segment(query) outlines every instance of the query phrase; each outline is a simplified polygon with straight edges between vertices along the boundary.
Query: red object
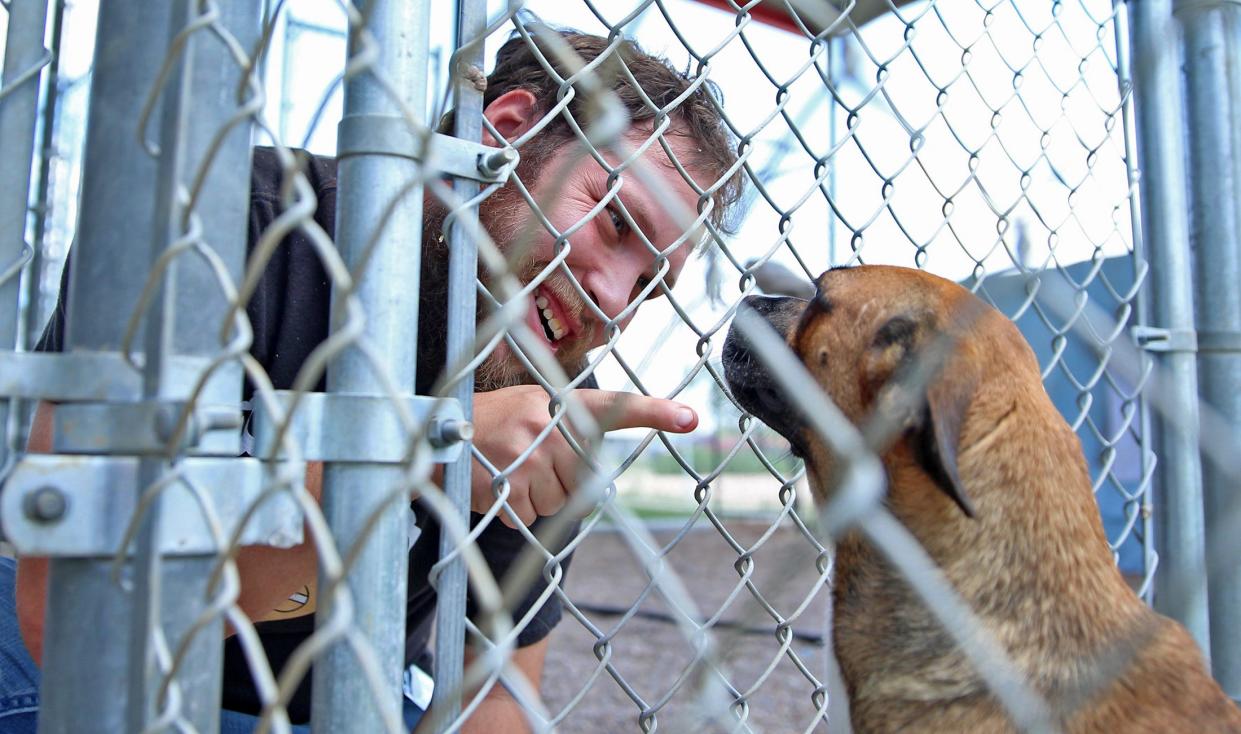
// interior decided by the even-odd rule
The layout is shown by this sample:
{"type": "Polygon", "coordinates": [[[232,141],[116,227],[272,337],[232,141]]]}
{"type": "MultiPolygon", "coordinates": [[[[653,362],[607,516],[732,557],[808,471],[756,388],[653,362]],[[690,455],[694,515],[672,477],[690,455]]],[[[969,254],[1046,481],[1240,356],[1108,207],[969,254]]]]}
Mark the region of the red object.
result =
{"type": "MultiPolygon", "coordinates": [[[[776,2],[762,2],[749,9],[748,14],[758,21],[803,36],[804,32],[789,15],[785,4],[776,2]]],[[[697,0],[698,3],[721,9],[736,16],[737,10],[726,0],[697,0]]],[[[737,5],[744,5],[744,2],[738,2],[737,5]]]]}

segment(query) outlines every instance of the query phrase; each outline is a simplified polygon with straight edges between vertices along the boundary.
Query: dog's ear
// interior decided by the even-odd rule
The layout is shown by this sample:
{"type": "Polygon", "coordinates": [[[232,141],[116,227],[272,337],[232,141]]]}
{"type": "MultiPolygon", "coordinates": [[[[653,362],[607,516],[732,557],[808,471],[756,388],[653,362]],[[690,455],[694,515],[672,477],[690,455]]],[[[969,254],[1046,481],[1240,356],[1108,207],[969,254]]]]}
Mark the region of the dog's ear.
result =
{"type": "Polygon", "coordinates": [[[861,367],[862,387],[867,399],[874,399],[898,372],[902,370],[916,351],[921,332],[925,331],[924,320],[912,315],[899,315],[890,319],[881,326],[872,339],[865,353],[861,367]]]}
{"type": "MultiPolygon", "coordinates": [[[[911,410],[904,420],[906,435],[911,438],[916,460],[941,489],[970,517],[974,516],[974,509],[960,479],[957,461],[957,450],[963,420],[974,394],[974,379],[949,366],[937,375],[925,391],[925,402],[921,408],[911,410]]],[[[869,397],[883,401],[885,388],[895,388],[909,375],[921,350],[936,332],[933,314],[904,314],[889,319],[875,334],[863,360],[862,369],[863,388],[869,397]]]]}
{"type": "Polygon", "coordinates": [[[973,518],[975,511],[960,477],[957,458],[961,429],[965,415],[973,398],[975,381],[972,376],[946,373],[934,380],[927,391],[926,416],[915,439],[915,451],[922,467],[967,516],[973,518]]]}

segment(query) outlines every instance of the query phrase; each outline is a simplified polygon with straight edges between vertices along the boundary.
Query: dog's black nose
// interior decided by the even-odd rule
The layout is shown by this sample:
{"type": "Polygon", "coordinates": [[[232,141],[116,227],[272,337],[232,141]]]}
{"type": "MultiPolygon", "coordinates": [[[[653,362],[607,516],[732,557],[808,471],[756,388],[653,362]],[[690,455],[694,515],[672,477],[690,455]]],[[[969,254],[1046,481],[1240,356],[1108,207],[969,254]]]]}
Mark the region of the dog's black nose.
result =
{"type": "MultiPolygon", "coordinates": [[[[770,374],[763,362],[753,352],[753,345],[735,325],[729,331],[722,354],[725,377],[734,398],[744,409],[780,430],[780,425],[788,401],[780,395],[770,374]]],[[[750,309],[765,320],[784,340],[807,302],[801,299],[786,297],[775,298],[751,296],[744,299],[741,307],[750,309]]]]}
{"type": "MultiPolygon", "coordinates": [[[[756,380],[765,381],[761,363],[755,360],[752,354],[752,345],[735,325],[730,330],[723,349],[722,358],[725,369],[725,375],[730,385],[735,388],[748,385],[756,380]]],[[[753,311],[780,333],[782,338],[786,337],[786,329],[780,327],[778,321],[784,320],[775,318],[787,301],[796,300],[788,297],[775,297],[749,296],[743,300],[740,309],[753,311]]]]}

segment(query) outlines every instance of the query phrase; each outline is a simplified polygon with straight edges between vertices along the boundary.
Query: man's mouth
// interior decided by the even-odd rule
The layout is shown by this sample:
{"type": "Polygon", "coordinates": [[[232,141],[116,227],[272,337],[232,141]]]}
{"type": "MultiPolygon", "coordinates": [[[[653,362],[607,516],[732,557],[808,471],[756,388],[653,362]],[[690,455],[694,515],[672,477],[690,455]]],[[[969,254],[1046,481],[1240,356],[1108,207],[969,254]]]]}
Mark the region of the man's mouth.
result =
{"type": "Polygon", "coordinates": [[[575,326],[566,314],[564,305],[547,290],[540,288],[534,294],[534,306],[530,326],[536,326],[541,327],[542,333],[554,351],[559,344],[567,337],[574,333],[575,326]]]}

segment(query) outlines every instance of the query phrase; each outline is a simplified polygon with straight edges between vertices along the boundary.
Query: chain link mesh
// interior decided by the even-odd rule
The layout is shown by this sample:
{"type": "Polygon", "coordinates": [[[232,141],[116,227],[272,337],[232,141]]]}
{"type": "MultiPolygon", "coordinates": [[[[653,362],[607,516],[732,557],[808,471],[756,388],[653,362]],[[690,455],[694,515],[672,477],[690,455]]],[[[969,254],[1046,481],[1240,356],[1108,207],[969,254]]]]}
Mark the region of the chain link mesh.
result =
{"type": "MultiPolygon", "coordinates": [[[[347,65],[317,97],[300,138],[272,119],[272,46],[284,43],[282,84],[292,83],[290,27],[308,28],[294,3],[273,5],[257,49],[238,42],[211,0],[202,0],[172,46],[133,131],[159,157],[152,114],[188,41],[223,46],[242,75],[216,145],[236,126],[253,125],[260,141],[274,143],[286,180],[279,217],[260,235],[241,274],[221,261],[198,209],[216,147],[175,183],[182,216],[131,315],[123,351],[136,370],[140,327],[173,265],[197,260],[229,307],[225,322],[202,325],[218,334],[218,346],[191,387],[167,444],[165,471],[147,487],[114,561],[118,579],[143,514],[165,492],[189,492],[218,548],[202,613],[179,641],[152,630],[159,663],[159,704],[148,731],[191,730],[177,676],[194,663],[193,644],[224,622],[237,634],[264,709],[259,730],[289,731],[288,704],[299,683],[330,646],[343,645],[355,656],[375,700],[388,696],[373,644],[360,634],[345,581],[378,514],[348,546],[336,540],[306,482],[292,419],[337,357],[355,350],[382,379],[409,448],[392,500],[414,492],[459,547],[430,572],[433,586],[448,563],[463,557],[481,614],[465,623],[476,654],[463,680],[435,684],[467,691],[461,714],[426,725],[455,731],[497,686],[506,686],[537,731],[825,731],[835,693],[825,647],[832,557],[826,529],[804,489],[805,470],[776,435],[732,403],[718,356],[744,296],[777,287],[798,289],[828,266],[890,262],[925,269],[961,281],[1016,322],[1037,352],[1046,388],[1082,442],[1112,549],[1131,584],[1149,601],[1157,560],[1151,534],[1153,452],[1145,412],[1153,365],[1127,344],[1148,265],[1133,235],[1137,173],[1130,146],[1131,85],[1123,52],[1123,8],[1105,0],[899,3],[863,27],[848,13],[823,22],[807,11],[776,30],[757,16],[758,4],[671,2],[510,4],[490,17],[481,43],[491,52],[511,36],[532,49],[547,69],[568,68],[543,119],[509,138],[488,119],[486,133],[527,160],[551,157],[543,170],[516,165],[505,183],[483,184],[468,201],[441,183],[434,167],[421,168],[409,186],[423,185],[479,246],[482,306],[474,359],[447,367],[435,387],[441,397],[498,351],[515,355],[526,378],[547,389],[550,418],[524,451],[502,460],[474,448],[475,471],[491,477],[494,501],[468,529],[434,480],[425,426],[401,407],[404,392],[362,330],[367,314],[353,295],[359,282],[385,273],[349,268],[315,217],[316,194],[290,148],[312,143],[331,122],[342,80],[368,74],[386,83],[364,15],[347,3],[316,38],[356,43],[347,65]],[[330,610],[279,675],[267,662],[258,630],[239,604],[242,530],[266,503],[295,505],[325,581],[314,593],[330,610]],[[671,119],[682,99],[652,110],[651,128],[635,136],[610,89],[616,75],[633,78],[615,48],[629,35],[688,70],[692,90],[710,80],[723,91],[717,110],[734,136],[745,186],[734,236],[713,213],[721,180],[702,180],[671,119]],[[185,437],[202,417],[211,376],[228,369],[243,371],[274,424],[283,462],[268,455],[262,492],[232,525],[184,469],[185,437]],[[253,331],[245,312],[271,259],[291,231],[305,235],[335,295],[335,328],[296,373],[291,403],[281,400],[264,365],[251,356],[253,331]],[[579,393],[588,373],[608,388],[685,401],[697,408],[705,424],[692,439],[641,427],[604,437],[610,414],[588,410],[579,393]],[[631,228],[650,272],[617,307],[570,264],[574,242],[608,226],[631,228]],[[528,508],[514,503],[511,482],[548,442],[562,440],[582,457],[569,505],[553,521],[528,529],[528,508]],[[527,318],[528,302],[554,283],[606,337],[579,375],[565,368],[527,318]],[[531,580],[540,577],[566,613],[551,640],[541,693],[512,665],[511,653],[535,614],[509,615],[531,580]],[[489,523],[515,525],[522,551],[509,574],[496,578],[473,542],[489,523]],[[613,40],[601,63],[585,64],[549,27],[565,23],[613,40]],[[469,212],[498,198],[511,210],[530,211],[504,238],[469,212]],[[605,185],[581,211],[565,205],[583,166],[601,169],[605,185]],[[551,156],[537,134],[551,124],[564,125],[570,139],[551,156]],[[697,230],[707,235],[672,289],[673,261],[694,247],[697,230]],[[554,256],[528,267],[528,251],[555,242],[554,256]],[[666,219],[680,236],[660,240],[648,226],[666,219]],[[649,151],[662,151],[672,165],[650,164],[649,151]]],[[[931,561],[876,502],[881,480],[871,453],[853,450],[863,507],[852,520],[894,559],[933,610],[961,630],[973,615],[928,569],[931,561]]],[[[1048,729],[1049,713],[994,644],[958,638],[1014,718],[1032,731],[1048,729]]],[[[823,404],[821,433],[844,446],[861,446],[854,430],[823,404]]],[[[403,122],[434,152],[431,131],[408,109],[403,122]]],[[[445,73],[480,76],[448,60],[445,73]]],[[[30,250],[0,280],[16,277],[30,250]]]]}

